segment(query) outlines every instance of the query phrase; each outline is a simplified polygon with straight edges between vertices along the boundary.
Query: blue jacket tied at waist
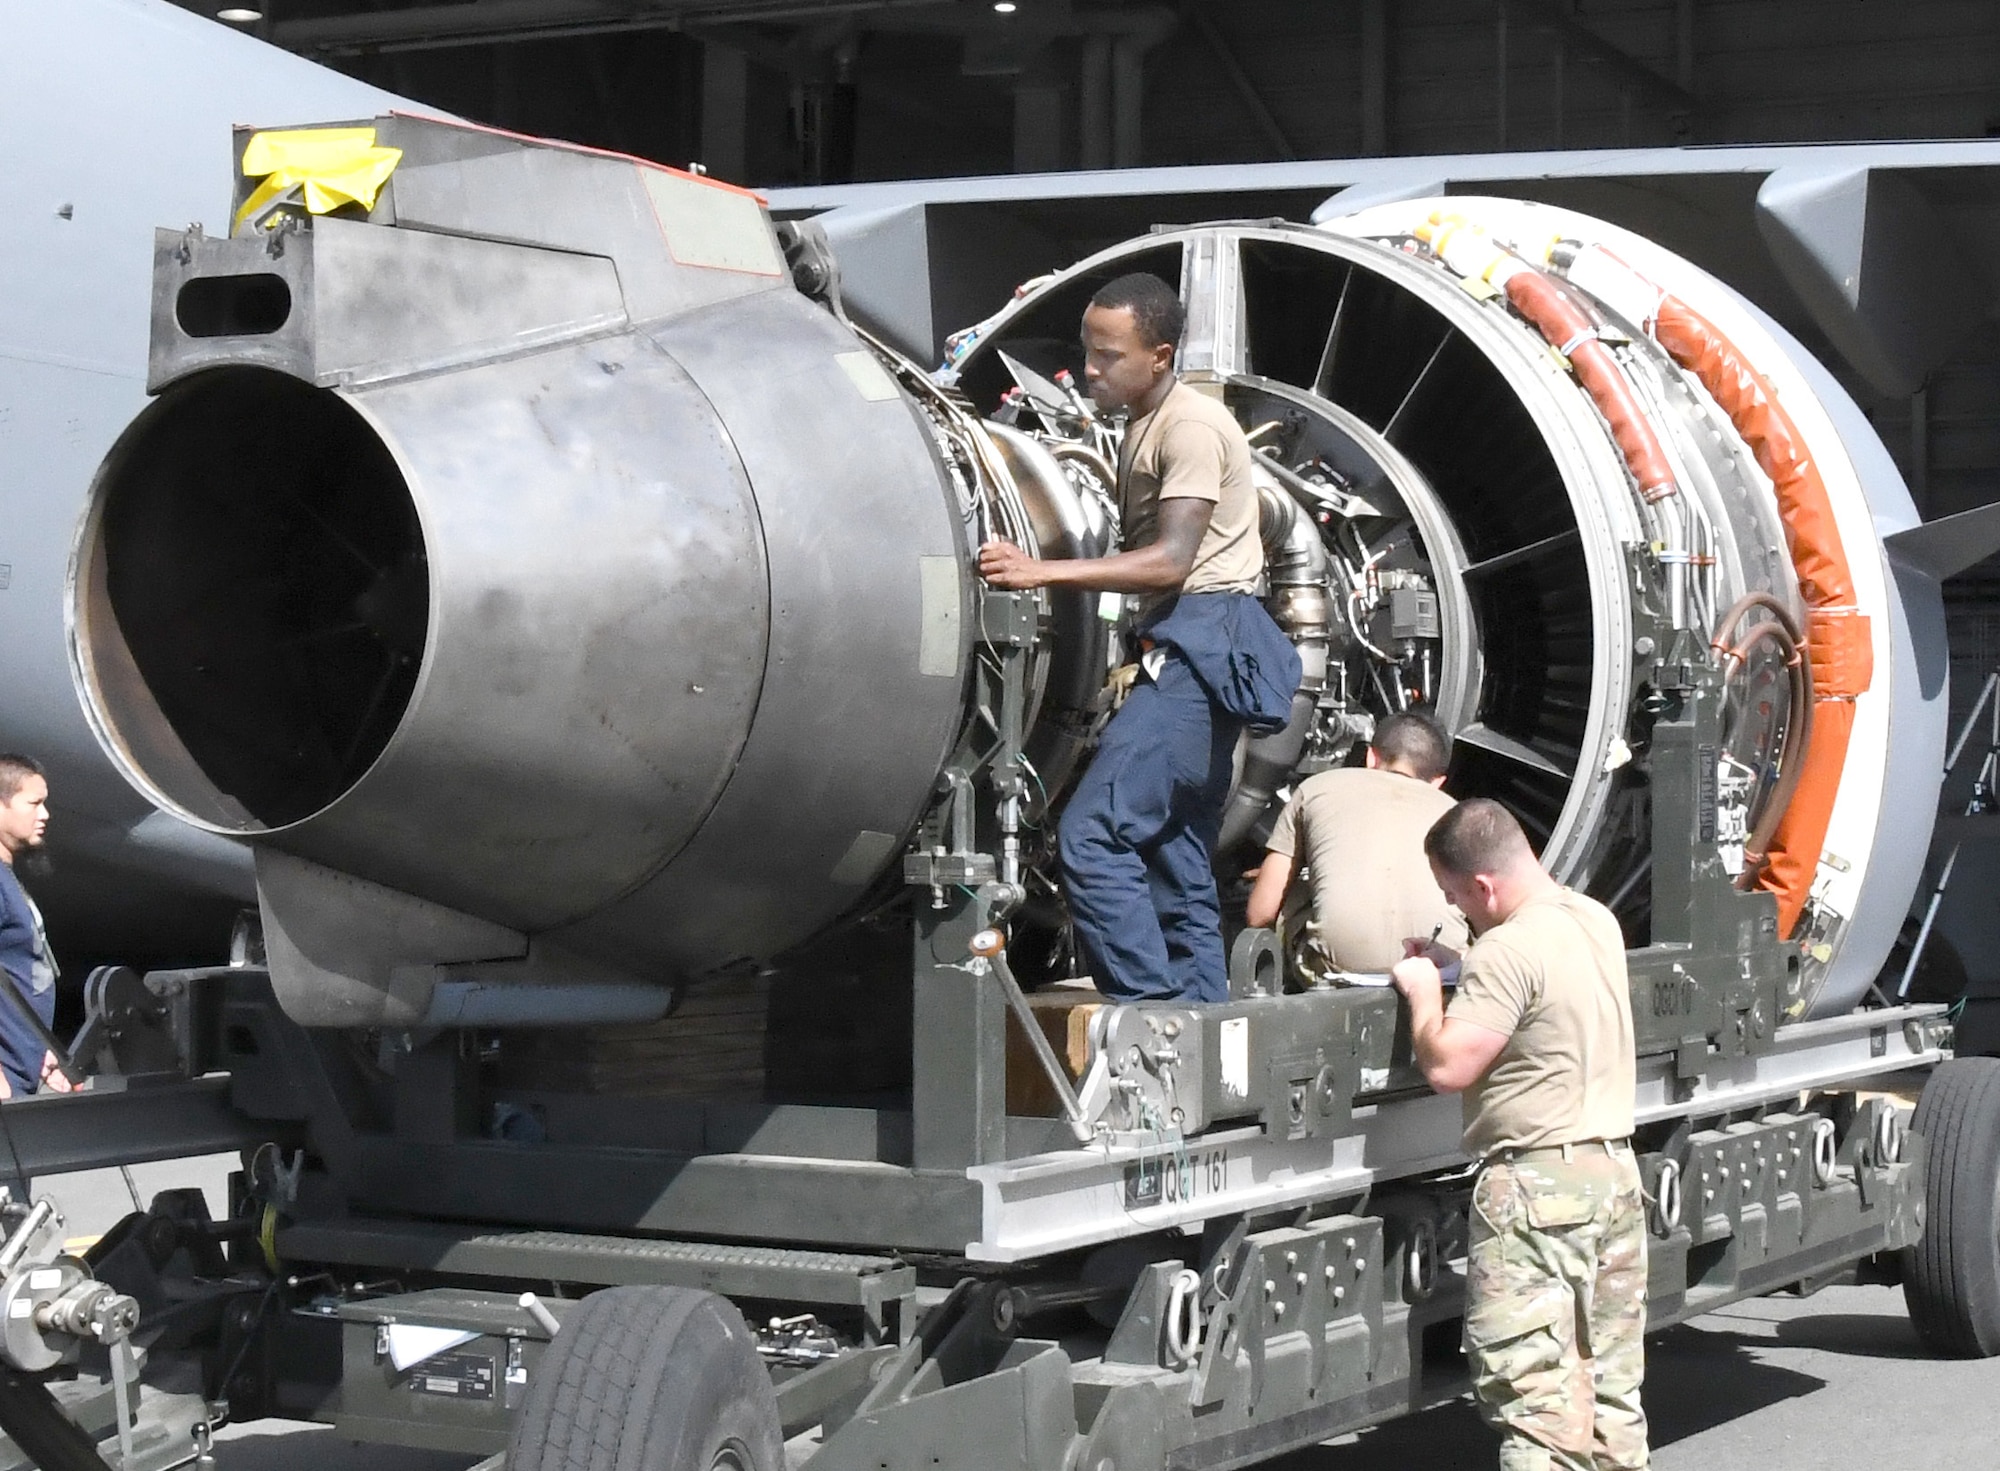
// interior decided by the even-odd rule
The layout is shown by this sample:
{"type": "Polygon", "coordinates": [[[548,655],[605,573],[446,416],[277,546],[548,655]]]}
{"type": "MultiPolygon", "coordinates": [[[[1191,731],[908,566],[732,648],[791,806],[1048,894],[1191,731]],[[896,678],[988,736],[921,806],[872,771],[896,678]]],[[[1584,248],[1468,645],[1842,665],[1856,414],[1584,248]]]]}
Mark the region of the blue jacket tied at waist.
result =
{"type": "Polygon", "coordinates": [[[1060,849],[1075,928],[1100,992],[1118,1000],[1224,1001],[1228,994],[1213,857],[1241,730],[1274,731],[1287,724],[1302,669],[1297,652],[1253,596],[1221,592],[1180,595],[1142,625],[1143,636],[1163,658],[1147,660],[1152,678],[1138,682],[1103,733],[1096,757],[1079,782],[1060,824],[1060,849]]]}
{"type": "Polygon", "coordinates": [[[1141,635],[1156,644],[1169,646],[1179,653],[1221,712],[1243,722],[1254,735],[1270,734],[1285,728],[1291,717],[1292,701],[1304,672],[1298,651],[1256,598],[1242,592],[1179,594],[1141,628],[1141,635]]]}

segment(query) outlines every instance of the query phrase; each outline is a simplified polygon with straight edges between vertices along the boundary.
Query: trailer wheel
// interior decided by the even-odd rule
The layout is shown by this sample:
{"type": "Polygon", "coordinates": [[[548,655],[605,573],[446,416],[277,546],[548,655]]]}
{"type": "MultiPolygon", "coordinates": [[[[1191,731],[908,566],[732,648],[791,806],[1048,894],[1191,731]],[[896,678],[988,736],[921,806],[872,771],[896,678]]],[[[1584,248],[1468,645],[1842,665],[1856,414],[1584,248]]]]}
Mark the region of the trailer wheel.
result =
{"type": "Polygon", "coordinates": [[[508,1454],[508,1471],[784,1471],[782,1438],[773,1387],[741,1316],[727,1301],[711,1293],[672,1287],[616,1287],[593,1294],[572,1310],[533,1375],[508,1454]]]}
{"type": "Polygon", "coordinates": [[[1905,1298],[1910,1316],[1924,1342],[1936,1352],[1961,1357],[1988,1357],[2000,1352],[2000,1058],[1957,1058],[1941,1065],[1923,1089],[1911,1128],[1925,1137],[1928,1146],[1924,1234],[1918,1243],[1902,1253],[1905,1298]]]}

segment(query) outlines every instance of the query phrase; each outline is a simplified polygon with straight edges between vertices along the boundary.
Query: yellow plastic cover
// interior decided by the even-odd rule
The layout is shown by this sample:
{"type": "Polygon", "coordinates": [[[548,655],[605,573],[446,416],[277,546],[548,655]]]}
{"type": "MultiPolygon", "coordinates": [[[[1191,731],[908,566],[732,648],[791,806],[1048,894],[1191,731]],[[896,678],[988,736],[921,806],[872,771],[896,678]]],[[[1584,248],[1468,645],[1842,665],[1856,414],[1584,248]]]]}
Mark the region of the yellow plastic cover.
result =
{"type": "Polygon", "coordinates": [[[323,214],[353,202],[370,209],[403,155],[399,149],[377,146],[373,127],[264,131],[252,135],[243,154],[242,171],[246,178],[263,178],[235,217],[238,228],[272,200],[296,187],[301,188],[304,205],[313,214],[323,214]]]}

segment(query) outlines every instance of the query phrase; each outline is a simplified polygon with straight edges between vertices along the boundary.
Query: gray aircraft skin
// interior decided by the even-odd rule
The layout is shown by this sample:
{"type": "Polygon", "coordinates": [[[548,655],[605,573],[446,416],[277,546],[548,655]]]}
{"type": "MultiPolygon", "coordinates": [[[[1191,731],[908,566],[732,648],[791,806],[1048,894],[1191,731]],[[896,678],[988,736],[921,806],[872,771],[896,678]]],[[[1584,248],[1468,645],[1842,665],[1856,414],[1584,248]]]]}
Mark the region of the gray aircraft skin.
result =
{"type": "Polygon", "coordinates": [[[32,880],[66,960],[214,958],[237,909],[255,898],[246,851],[158,812],[116,773],[93,737],[74,694],[65,649],[62,596],[69,551],[90,482],[113,441],[145,405],[154,226],[199,221],[216,234],[227,233],[232,124],[371,116],[412,104],[158,0],[0,0],[0,136],[8,140],[0,172],[0,254],[9,264],[0,300],[0,750],[31,752],[48,764],[53,794],[48,871],[32,880]]]}
{"type": "Polygon", "coordinates": [[[897,345],[923,356],[938,338],[991,314],[1015,284],[1160,225],[1265,218],[1319,222],[1385,203],[1445,195],[1484,195],[1530,200],[1591,215],[1639,234],[1718,276],[1814,351],[1886,396],[1908,395],[1981,321],[2000,314],[2000,256],[1990,247],[2000,206],[2000,140],[1590,150],[1222,165],[783,188],[768,194],[774,215],[819,218],[841,250],[844,289],[897,345]]]}
{"type": "MultiPolygon", "coordinates": [[[[0,235],[16,286],[0,298],[0,494],[8,511],[0,544],[0,748],[30,750],[48,762],[55,794],[51,872],[38,883],[60,942],[72,958],[207,959],[221,946],[232,914],[255,897],[246,850],[153,810],[104,757],[73,695],[63,624],[64,578],[76,525],[92,476],[117,435],[143,407],[154,226],[199,221],[224,234],[231,124],[298,125],[422,108],[157,0],[0,0],[8,47],[0,131],[9,141],[0,235]]],[[[945,334],[991,314],[1018,283],[1161,223],[1351,212],[1368,204],[1450,193],[1504,194],[1580,210],[1636,231],[1714,272],[1826,358],[1885,395],[1909,393],[1997,303],[1992,271],[1964,243],[1990,240],[2000,203],[2000,142],[1587,151],[1178,168],[786,189],[770,194],[774,214],[820,217],[840,250],[850,306],[918,360],[935,362],[945,334]]],[[[1983,554],[1989,540],[1959,527],[1922,545],[1906,536],[1898,554],[1938,577],[1983,554]]]]}

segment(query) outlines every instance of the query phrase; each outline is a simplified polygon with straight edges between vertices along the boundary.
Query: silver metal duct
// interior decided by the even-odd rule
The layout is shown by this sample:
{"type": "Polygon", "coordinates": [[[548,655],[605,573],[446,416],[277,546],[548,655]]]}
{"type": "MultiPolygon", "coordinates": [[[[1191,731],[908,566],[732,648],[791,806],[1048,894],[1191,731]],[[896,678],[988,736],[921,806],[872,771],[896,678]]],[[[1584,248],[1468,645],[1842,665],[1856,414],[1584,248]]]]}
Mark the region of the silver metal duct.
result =
{"type": "Polygon", "coordinates": [[[389,200],[401,229],[334,218],[224,241],[162,232],[151,406],[121,439],[99,475],[74,562],[74,658],[101,736],[131,777],[170,811],[306,864],[264,862],[260,888],[287,1007],[309,1021],[416,1025],[446,992],[463,1020],[466,985],[488,984],[514,1020],[571,1019],[563,985],[637,984],[610,1016],[664,1008],[671,979],[765,959],[837,918],[897,856],[962,720],[969,623],[966,531],[929,428],[881,365],[828,311],[797,294],[754,197],[633,163],[396,118],[377,130],[406,153],[389,200]],[[336,931],[370,938],[339,955],[307,938],[336,931]],[[522,976],[550,988],[539,1012],[521,1001],[522,976]]]}

